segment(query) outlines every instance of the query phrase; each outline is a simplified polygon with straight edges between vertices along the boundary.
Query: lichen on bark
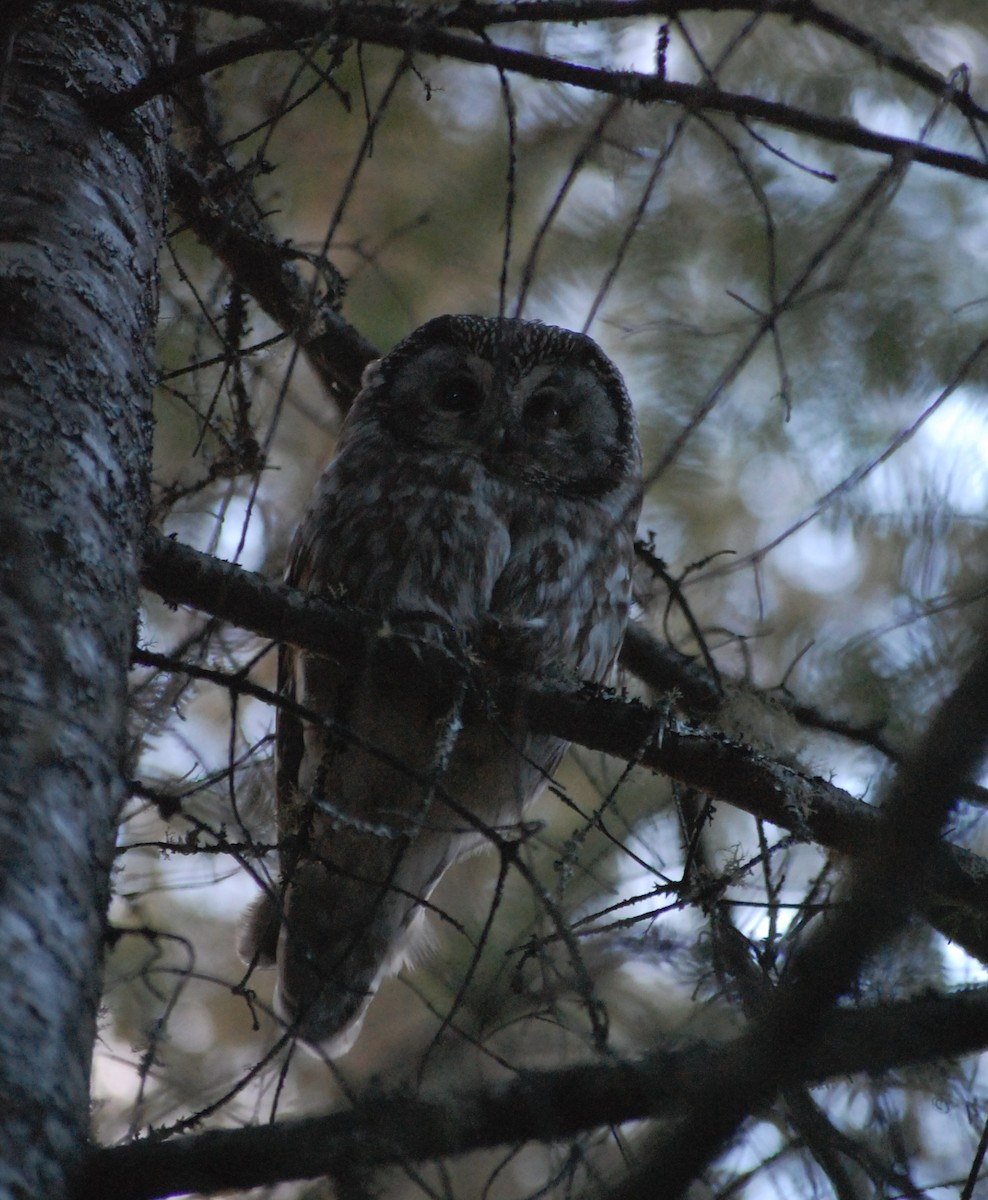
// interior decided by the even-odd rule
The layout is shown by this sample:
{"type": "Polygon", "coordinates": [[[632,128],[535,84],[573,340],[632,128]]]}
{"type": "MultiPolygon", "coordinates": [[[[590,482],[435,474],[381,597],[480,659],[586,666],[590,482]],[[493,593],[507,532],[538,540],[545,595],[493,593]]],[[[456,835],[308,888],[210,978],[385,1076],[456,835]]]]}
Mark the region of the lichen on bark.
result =
{"type": "Polygon", "coordinates": [[[164,8],[151,3],[34,4],[8,32],[0,128],[0,659],[0,1013],[0,1196],[59,1197],[88,1137],[88,1073],[96,1023],[107,896],[117,814],[124,792],[126,681],[137,603],[137,560],[148,495],[151,390],[157,255],[163,231],[165,106],[155,100],[106,124],[92,98],[132,82],[167,54],[164,8]]]}

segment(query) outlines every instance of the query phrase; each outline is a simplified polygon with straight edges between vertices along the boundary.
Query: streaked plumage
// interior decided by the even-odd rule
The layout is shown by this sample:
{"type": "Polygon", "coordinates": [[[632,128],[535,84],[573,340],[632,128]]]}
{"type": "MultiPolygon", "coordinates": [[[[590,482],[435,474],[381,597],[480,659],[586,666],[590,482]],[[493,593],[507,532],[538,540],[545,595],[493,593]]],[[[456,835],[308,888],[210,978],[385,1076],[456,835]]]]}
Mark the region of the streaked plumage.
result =
{"type": "Polygon", "coordinates": [[[619,373],[593,342],[582,335],[522,320],[447,315],[428,322],[368,370],[343,431],[336,456],[324,472],[295,538],[286,580],[305,590],[340,600],[371,616],[371,631],[359,670],[286,647],[281,656],[283,693],[341,723],[359,739],[278,713],[277,783],[283,881],[252,908],[241,950],[250,961],[278,965],[278,1006],[300,1035],[335,1056],[349,1049],[380,980],[400,969],[414,947],[420,907],[447,867],[484,841],[461,811],[494,828],[516,823],[566,749],[558,739],[530,734],[513,718],[492,714],[475,692],[458,708],[464,669],[490,651],[532,675],[604,680],[620,651],[629,606],[633,532],[640,505],[641,463],[634,415],[619,373]],[[447,647],[449,656],[420,655],[416,643],[447,647]]]}

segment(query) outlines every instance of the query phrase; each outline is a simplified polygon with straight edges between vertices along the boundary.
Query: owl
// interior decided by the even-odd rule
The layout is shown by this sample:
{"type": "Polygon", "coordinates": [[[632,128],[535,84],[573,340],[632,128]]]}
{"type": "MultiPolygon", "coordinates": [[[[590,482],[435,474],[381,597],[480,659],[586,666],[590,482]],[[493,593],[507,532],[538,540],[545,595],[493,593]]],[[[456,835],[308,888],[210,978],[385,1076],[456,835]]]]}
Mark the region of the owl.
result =
{"type": "Polygon", "coordinates": [[[295,536],[286,578],[296,588],[343,603],[367,616],[367,636],[356,666],[285,646],[280,654],[280,690],[306,711],[278,710],[276,772],[281,878],[247,913],[240,952],[251,964],[277,966],[276,1007],[295,1034],[333,1058],[349,1050],[380,982],[401,969],[424,940],[423,905],[447,868],[490,840],[487,831],[510,830],[545,786],[566,747],[559,738],[527,731],[520,716],[498,711],[476,684],[478,662],[497,660],[518,678],[603,681],[618,658],[629,610],[634,532],[641,501],[641,459],[635,416],[620,374],[596,344],[584,335],[520,319],[446,315],[429,321],[368,369],[343,429],[336,456],[325,470],[295,536]]]}

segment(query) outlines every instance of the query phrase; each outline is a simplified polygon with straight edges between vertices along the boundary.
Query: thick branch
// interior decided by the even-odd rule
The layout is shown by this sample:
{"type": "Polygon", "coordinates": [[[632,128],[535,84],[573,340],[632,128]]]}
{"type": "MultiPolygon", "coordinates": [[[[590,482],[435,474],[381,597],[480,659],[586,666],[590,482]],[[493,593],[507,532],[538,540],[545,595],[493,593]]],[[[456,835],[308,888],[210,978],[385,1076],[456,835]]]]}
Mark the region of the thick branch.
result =
{"type": "MultiPolygon", "coordinates": [[[[830,849],[857,856],[872,846],[881,831],[875,809],[820,778],[811,778],[721,734],[667,719],[648,706],[611,697],[541,687],[512,698],[524,705],[531,726],[628,761],[632,760],[830,849]]],[[[171,603],[189,605],[273,640],[295,644],[345,662],[356,661],[369,618],[242,570],[155,533],[146,538],[142,583],[171,603]]],[[[988,862],[949,843],[936,843],[923,904],[926,915],[940,931],[982,960],[988,960],[988,862]]]]}
{"type": "MultiPolygon", "coordinates": [[[[635,1062],[591,1064],[551,1071],[527,1072],[506,1083],[435,1100],[392,1096],[367,1099],[348,1112],[285,1121],[272,1126],[235,1130],[216,1130],[157,1143],[151,1139],[95,1152],[79,1180],[74,1200],[146,1200],[191,1191],[206,1193],[430,1159],[532,1140],[556,1141],[599,1127],[674,1114],[695,1097],[698,1083],[730,1065],[735,1044],[654,1054],[635,1062]]],[[[904,1065],[977,1051],[988,1045],[988,988],[831,1014],[816,1049],[791,1065],[791,1082],[815,1082],[860,1072],[876,1073],[904,1065]]]]}
{"type": "Polygon", "coordinates": [[[283,584],[270,582],[233,564],[220,561],[151,530],[146,536],[140,582],[170,604],[185,604],[272,640],[298,645],[345,662],[356,652],[366,621],[341,605],[329,604],[283,584]]]}
{"type": "Polygon", "coordinates": [[[709,672],[700,662],[660,641],[641,626],[631,624],[628,628],[620,659],[621,666],[645,682],[657,692],[674,692],[691,712],[712,712],[723,702],[723,693],[709,672]]]}

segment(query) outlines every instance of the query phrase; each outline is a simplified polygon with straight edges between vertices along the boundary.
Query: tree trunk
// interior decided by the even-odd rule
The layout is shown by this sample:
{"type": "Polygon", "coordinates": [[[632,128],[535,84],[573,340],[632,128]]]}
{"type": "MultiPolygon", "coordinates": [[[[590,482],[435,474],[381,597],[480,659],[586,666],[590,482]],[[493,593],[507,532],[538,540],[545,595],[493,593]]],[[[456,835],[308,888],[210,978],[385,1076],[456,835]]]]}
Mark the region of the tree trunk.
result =
{"type": "Polygon", "coordinates": [[[159,100],[101,121],[90,99],[134,83],[165,55],[164,11],[157,0],[70,4],[40,2],[17,10],[19,20],[0,24],[0,526],[0,1197],[61,1198],[88,1136],[89,1067],[96,1020],[115,825],[124,793],[127,669],[135,625],[139,542],[146,515],[149,470],[151,358],[156,307],[156,257],[162,234],[165,110],[159,100]]]}

